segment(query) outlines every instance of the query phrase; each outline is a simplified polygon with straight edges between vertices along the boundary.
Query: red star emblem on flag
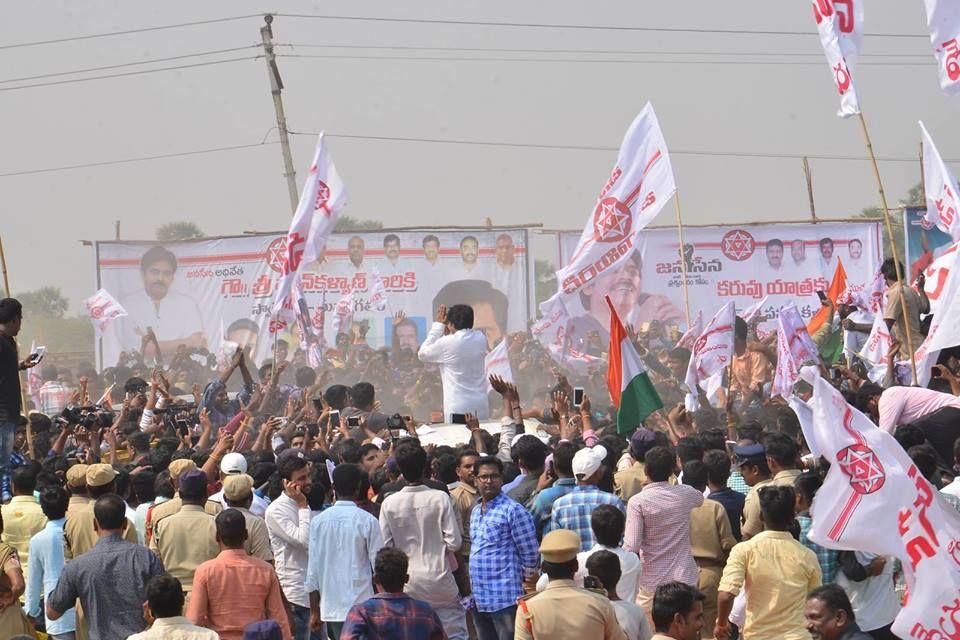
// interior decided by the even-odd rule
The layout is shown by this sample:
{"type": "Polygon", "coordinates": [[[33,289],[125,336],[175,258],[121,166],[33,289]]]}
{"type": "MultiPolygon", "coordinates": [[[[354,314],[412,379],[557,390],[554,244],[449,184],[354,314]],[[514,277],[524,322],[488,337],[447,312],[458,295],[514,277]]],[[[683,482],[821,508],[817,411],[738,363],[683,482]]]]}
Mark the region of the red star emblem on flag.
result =
{"type": "Polygon", "coordinates": [[[743,261],[749,258],[754,253],[755,247],[755,241],[753,237],[748,231],[737,229],[728,232],[724,235],[721,241],[721,252],[728,258],[734,261],[743,261]]]}
{"type": "Polygon", "coordinates": [[[271,242],[266,251],[266,260],[269,267],[275,272],[282,273],[286,262],[287,248],[287,239],[285,235],[271,242]]]}
{"type": "Polygon", "coordinates": [[[624,239],[629,235],[632,224],[632,215],[629,208],[623,203],[613,197],[606,197],[599,202],[594,213],[594,238],[600,242],[618,242],[624,239]]]}
{"type": "Polygon", "coordinates": [[[862,444],[854,444],[843,449],[836,455],[841,471],[848,476],[851,487],[858,494],[865,495],[878,491],[883,485],[885,481],[885,472],[879,459],[871,448],[862,444]]]}

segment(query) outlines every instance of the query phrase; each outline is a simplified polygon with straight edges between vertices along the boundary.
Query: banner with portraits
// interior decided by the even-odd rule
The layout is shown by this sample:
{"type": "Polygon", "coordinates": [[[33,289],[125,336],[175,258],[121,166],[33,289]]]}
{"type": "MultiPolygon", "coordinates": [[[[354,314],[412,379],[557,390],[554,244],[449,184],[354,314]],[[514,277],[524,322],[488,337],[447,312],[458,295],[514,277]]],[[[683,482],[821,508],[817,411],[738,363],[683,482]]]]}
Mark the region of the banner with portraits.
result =
{"type": "MultiPolygon", "coordinates": [[[[298,286],[304,302],[297,311],[309,317],[306,330],[330,349],[336,345],[335,323],[349,337],[362,333],[373,348],[396,344],[415,350],[424,338],[439,304],[470,304],[475,309],[475,326],[485,330],[491,345],[508,332],[526,330],[530,316],[532,263],[526,228],[396,231],[383,230],[333,234],[321,259],[305,266],[298,286]],[[348,326],[339,325],[338,307],[350,304],[348,326]],[[403,321],[393,321],[397,311],[405,314],[403,321]]],[[[96,284],[116,298],[129,315],[117,319],[99,341],[97,355],[99,367],[115,366],[122,351],[140,351],[143,337],[151,327],[167,360],[179,345],[205,347],[215,354],[223,343],[242,345],[258,364],[272,357],[274,341],[290,355],[300,345],[303,332],[295,319],[269,313],[285,252],[285,233],[223,237],[181,242],[99,242],[95,244],[96,284]]]]}
{"type": "Polygon", "coordinates": [[[921,271],[925,270],[952,245],[953,241],[950,235],[925,219],[927,210],[925,206],[906,206],[903,211],[904,246],[910,281],[914,281],[921,271]]]}
{"type": "MultiPolygon", "coordinates": [[[[821,307],[816,292],[828,289],[838,262],[842,260],[850,286],[864,286],[870,282],[882,261],[880,225],[876,222],[821,222],[813,223],[788,223],[701,227],[685,227],[683,257],[686,264],[688,293],[692,317],[711,317],[725,302],[734,301],[738,313],[766,298],[761,313],[772,319],[783,305],[794,303],[805,322],[821,307]]],[[[646,229],[641,233],[631,260],[615,272],[602,274],[583,290],[573,305],[568,304],[568,312],[572,318],[571,331],[583,336],[595,331],[606,337],[609,324],[609,311],[603,297],[609,296],[623,319],[638,330],[654,320],[665,325],[686,326],[678,234],[675,227],[646,229]]],[[[578,243],[579,231],[558,233],[558,264],[564,264],[578,243]]]]}

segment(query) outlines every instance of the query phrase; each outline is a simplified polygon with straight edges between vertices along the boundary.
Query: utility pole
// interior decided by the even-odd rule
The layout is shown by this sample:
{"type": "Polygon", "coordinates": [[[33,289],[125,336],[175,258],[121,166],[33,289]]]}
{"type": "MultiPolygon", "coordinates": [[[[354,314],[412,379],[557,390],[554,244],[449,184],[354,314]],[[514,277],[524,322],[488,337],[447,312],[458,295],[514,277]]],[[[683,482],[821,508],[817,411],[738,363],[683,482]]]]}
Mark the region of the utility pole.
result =
{"type": "Polygon", "coordinates": [[[120,220],[116,220],[115,223],[115,240],[119,240],[121,239],[120,232],[120,220]]]}
{"type": "Polygon", "coordinates": [[[272,95],[274,104],[285,171],[284,175],[287,181],[292,213],[296,210],[299,200],[296,184],[296,176],[291,153],[284,109],[281,94],[283,86],[274,52],[272,39],[273,37],[271,25],[274,17],[270,14],[264,14],[265,26],[260,28],[260,30],[272,95]]]}

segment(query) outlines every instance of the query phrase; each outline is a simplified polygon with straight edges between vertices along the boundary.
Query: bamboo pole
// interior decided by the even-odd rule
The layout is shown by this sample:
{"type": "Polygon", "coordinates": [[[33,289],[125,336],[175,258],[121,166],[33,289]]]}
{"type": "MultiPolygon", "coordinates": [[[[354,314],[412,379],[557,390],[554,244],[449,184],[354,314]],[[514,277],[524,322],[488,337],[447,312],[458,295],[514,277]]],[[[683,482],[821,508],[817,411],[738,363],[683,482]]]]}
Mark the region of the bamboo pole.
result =
{"type": "Polygon", "coordinates": [[[907,347],[909,352],[914,385],[918,384],[918,379],[914,349],[910,327],[910,322],[904,292],[904,281],[896,251],[896,247],[887,200],[883,186],[876,158],[865,119],[862,113],[858,113],[858,117],[876,178],[883,211],[885,226],[887,230],[891,253],[895,269],[897,284],[900,289],[899,296],[904,325],[904,330],[907,347]]]}
{"type": "MultiPolygon", "coordinates": [[[[28,453],[31,459],[35,459],[33,443],[32,418],[30,413],[27,409],[27,402],[26,387],[24,383],[24,379],[23,372],[18,372],[20,384],[22,410],[27,420],[26,430],[27,438],[28,453]]],[[[2,240],[0,236],[0,268],[2,268],[4,287],[6,297],[12,297],[12,292],[10,288],[8,272],[2,240]]]]}
{"type": "Polygon", "coordinates": [[[811,219],[814,224],[819,223],[816,214],[813,188],[812,181],[812,173],[809,164],[808,158],[804,155],[803,160],[803,166],[807,189],[808,197],[811,219]]]}
{"type": "Polygon", "coordinates": [[[921,198],[924,208],[926,205],[925,179],[924,158],[924,152],[923,143],[921,142],[919,146],[920,181],[921,193],[921,198]]]}
{"type": "Polygon", "coordinates": [[[679,191],[677,190],[674,196],[677,225],[680,246],[679,251],[683,281],[682,282],[682,288],[684,297],[686,321],[688,330],[691,324],[691,313],[688,292],[686,263],[684,250],[685,248],[683,233],[683,228],[679,196],[679,191]]]}

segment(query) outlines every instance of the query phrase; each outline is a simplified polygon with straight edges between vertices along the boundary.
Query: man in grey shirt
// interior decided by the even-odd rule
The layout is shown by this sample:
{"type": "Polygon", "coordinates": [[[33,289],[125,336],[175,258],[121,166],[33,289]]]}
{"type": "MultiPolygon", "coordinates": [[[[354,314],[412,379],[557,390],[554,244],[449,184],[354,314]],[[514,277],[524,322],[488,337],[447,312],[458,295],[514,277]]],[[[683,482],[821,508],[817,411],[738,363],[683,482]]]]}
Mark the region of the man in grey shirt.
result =
{"type": "Polygon", "coordinates": [[[162,562],[154,553],[142,546],[124,540],[121,533],[127,524],[125,503],[118,495],[108,494],[97,499],[94,507],[95,529],[99,539],[94,547],[65,565],[56,587],[47,599],[46,612],[49,620],[56,620],[73,607],[79,598],[86,618],[89,640],[106,640],[125,637],[144,630],[147,626],[143,614],[143,604],[146,600],[146,584],[152,577],[164,574],[162,562]]]}

